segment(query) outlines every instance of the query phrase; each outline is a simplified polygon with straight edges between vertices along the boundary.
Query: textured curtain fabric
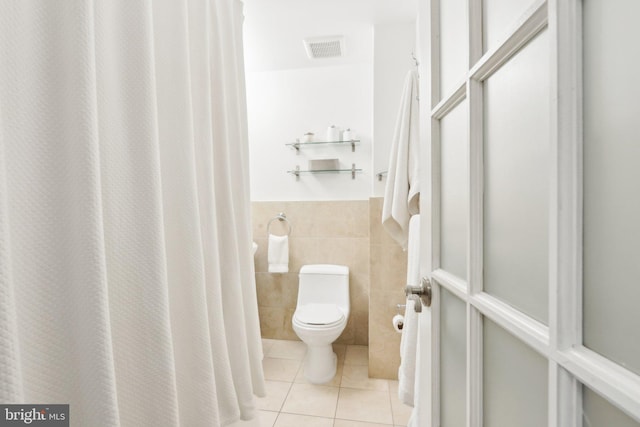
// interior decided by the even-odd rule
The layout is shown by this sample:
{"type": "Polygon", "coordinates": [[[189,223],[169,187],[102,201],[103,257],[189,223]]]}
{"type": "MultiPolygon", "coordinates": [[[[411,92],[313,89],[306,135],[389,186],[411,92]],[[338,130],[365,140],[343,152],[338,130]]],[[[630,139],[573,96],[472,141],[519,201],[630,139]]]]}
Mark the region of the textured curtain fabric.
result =
{"type": "Polygon", "coordinates": [[[0,0],[0,403],[70,403],[71,426],[218,426],[254,417],[254,394],[263,395],[262,358],[251,246],[247,134],[242,51],[242,4],[235,0],[0,0]]]}

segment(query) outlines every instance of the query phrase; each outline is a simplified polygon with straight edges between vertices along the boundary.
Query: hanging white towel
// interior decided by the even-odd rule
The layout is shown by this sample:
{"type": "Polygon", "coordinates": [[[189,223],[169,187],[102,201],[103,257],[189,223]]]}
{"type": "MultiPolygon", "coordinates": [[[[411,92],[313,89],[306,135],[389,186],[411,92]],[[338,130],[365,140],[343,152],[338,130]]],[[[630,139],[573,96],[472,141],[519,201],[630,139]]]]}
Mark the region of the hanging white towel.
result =
{"type": "Polygon", "coordinates": [[[392,237],[406,250],[407,245],[409,220],[412,214],[419,213],[420,178],[419,173],[419,121],[418,86],[418,77],[416,71],[411,70],[406,78],[392,143],[382,214],[382,224],[392,237]]]}
{"type": "MultiPolygon", "coordinates": [[[[418,316],[414,308],[415,304],[420,303],[413,300],[407,299],[400,347],[401,363],[398,373],[399,384],[398,391],[398,397],[404,403],[410,406],[414,406],[415,397],[414,395],[416,372],[416,364],[418,348],[417,344],[418,340],[418,316]]],[[[408,228],[407,273],[407,285],[417,286],[420,282],[420,271],[419,267],[420,253],[420,215],[413,215],[410,219],[408,228]]]]}
{"type": "Polygon", "coordinates": [[[430,330],[431,326],[431,320],[430,316],[421,318],[419,327],[416,327],[417,332],[416,351],[416,360],[417,362],[415,374],[415,380],[413,400],[414,404],[414,408],[407,423],[407,427],[420,427],[427,425],[425,409],[420,407],[421,397],[421,390],[425,388],[429,384],[422,384],[426,379],[425,377],[428,373],[431,364],[430,347],[430,341],[424,339],[424,329],[430,330]],[[421,333],[419,329],[423,329],[421,333]]]}
{"type": "Polygon", "coordinates": [[[289,271],[288,266],[289,254],[288,235],[280,236],[269,234],[268,245],[268,271],[271,273],[286,273],[289,271]]]}

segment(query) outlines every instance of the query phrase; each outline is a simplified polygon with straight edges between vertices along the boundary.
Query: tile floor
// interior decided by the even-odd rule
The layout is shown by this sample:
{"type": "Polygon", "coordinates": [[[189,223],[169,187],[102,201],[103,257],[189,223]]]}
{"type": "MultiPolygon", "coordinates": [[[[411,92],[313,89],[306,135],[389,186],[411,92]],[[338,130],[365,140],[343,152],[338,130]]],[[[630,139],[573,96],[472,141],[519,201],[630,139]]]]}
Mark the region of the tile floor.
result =
{"type": "Polygon", "coordinates": [[[368,347],[362,346],[333,344],[338,358],[337,374],[331,382],[325,385],[314,385],[305,380],[302,366],[306,348],[303,342],[293,341],[262,339],[265,357],[263,363],[266,382],[267,397],[258,399],[258,406],[260,410],[260,427],[362,427],[405,426],[411,413],[411,408],[401,403],[397,397],[397,381],[368,378],[368,347]]]}

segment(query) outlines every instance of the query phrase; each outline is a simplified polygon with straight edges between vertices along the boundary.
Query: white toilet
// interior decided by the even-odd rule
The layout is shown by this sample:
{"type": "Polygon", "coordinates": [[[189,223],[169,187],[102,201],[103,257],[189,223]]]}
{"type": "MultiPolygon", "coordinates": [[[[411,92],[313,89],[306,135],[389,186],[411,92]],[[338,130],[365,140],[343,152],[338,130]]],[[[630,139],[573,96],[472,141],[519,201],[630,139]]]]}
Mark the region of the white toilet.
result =
{"type": "Polygon", "coordinates": [[[349,288],[349,267],[338,265],[305,265],[300,269],[297,305],[292,321],[293,329],[301,340],[307,344],[307,351],[305,360],[304,371],[306,379],[312,383],[319,384],[326,383],[332,380],[336,373],[337,357],[333,351],[332,344],[340,335],[346,326],[350,311],[349,288]]]}

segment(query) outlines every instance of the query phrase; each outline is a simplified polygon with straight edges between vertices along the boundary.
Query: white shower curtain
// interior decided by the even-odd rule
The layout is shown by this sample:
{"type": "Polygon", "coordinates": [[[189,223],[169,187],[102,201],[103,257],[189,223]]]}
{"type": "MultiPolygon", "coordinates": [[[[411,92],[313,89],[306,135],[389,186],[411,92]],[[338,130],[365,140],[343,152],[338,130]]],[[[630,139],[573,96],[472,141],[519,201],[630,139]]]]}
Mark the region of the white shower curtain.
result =
{"type": "Polygon", "coordinates": [[[242,4],[235,0],[0,0],[0,403],[70,403],[71,426],[219,426],[255,415],[253,394],[264,395],[259,328],[252,257],[248,189],[248,155],[242,51],[242,4]]]}

